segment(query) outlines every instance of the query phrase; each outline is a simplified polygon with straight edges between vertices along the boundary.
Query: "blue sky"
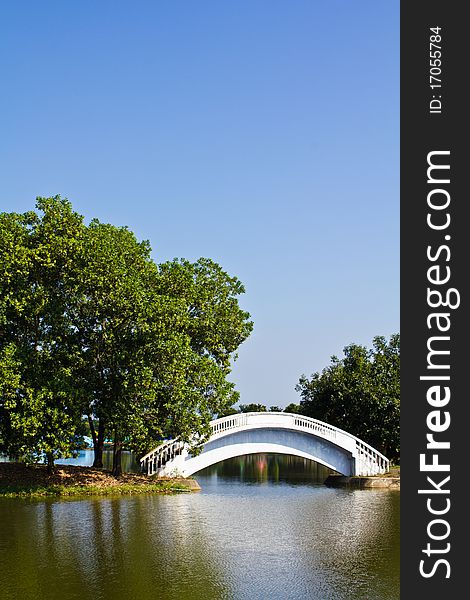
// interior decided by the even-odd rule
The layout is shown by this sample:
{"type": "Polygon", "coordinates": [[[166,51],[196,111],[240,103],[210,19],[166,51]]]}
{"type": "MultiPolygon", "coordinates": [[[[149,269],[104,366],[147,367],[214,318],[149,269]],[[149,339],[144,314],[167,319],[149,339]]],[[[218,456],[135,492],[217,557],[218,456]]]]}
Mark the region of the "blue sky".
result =
{"type": "Polygon", "coordinates": [[[241,305],[252,314],[256,326],[250,339],[241,348],[232,376],[243,401],[283,406],[300,398],[294,388],[300,375],[320,370],[350,342],[371,345],[372,337],[399,332],[399,1],[297,0],[178,1],[172,2],[149,2],[4,2],[0,10],[0,61],[2,84],[0,99],[0,210],[20,212],[34,208],[35,197],[62,194],[85,217],[128,226],[141,239],[149,239],[157,262],[177,257],[211,257],[246,285],[241,305]]]}

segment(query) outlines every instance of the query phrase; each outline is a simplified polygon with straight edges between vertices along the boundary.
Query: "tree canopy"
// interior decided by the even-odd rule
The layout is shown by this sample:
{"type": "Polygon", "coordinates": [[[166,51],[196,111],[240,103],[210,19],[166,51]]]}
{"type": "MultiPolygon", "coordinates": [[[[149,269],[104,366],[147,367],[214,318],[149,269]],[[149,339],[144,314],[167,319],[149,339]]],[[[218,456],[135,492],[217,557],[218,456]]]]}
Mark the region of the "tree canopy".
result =
{"type": "Polygon", "coordinates": [[[141,453],[168,436],[179,436],[186,441],[202,440],[208,435],[210,418],[237,402],[238,394],[227,379],[238,348],[251,332],[252,324],[247,313],[239,307],[238,298],[244,291],[243,285],[210,259],[202,258],[194,263],[180,259],[158,264],[152,261],[150,243],[138,241],[129,229],[93,221],[88,226],[67,200],[56,197],[37,199],[37,212],[0,213],[0,451],[28,460],[39,460],[45,455],[51,467],[56,458],[70,455],[74,448],[76,432],[83,428],[82,417],[87,416],[95,447],[95,466],[102,466],[102,451],[105,438],[113,438],[115,450],[115,474],[120,472],[120,454],[123,444],[141,453]]]}
{"type": "Polygon", "coordinates": [[[395,333],[388,341],[382,336],[374,337],[372,350],[360,345],[352,344],[344,348],[344,358],[340,359],[335,356],[331,357],[331,364],[320,373],[316,372],[309,378],[302,376],[296,387],[301,396],[301,414],[322,420],[345,430],[362,439],[386,455],[389,459],[398,460],[400,450],[399,426],[400,408],[400,335],[395,333]]]}

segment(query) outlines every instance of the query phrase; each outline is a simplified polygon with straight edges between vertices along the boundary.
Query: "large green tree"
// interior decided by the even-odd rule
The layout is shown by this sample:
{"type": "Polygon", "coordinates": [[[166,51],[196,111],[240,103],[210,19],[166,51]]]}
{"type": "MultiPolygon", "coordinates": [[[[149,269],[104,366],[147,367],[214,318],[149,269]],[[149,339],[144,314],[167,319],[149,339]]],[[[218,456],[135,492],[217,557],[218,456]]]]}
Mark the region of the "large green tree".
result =
{"type": "MultiPolygon", "coordinates": [[[[123,444],[129,437],[126,431],[130,423],[134,422],[134,432],[138,433],[138,412],[144,408],[138,405],[154,390],[145,383],[148,367],[146,337],[154,321],[155,308],[152,295],[158,271],[150,256],[150,248],[148,242],[138,242],[133,234],[126,228],[103,224],[95,220],[86,229],[84,243],[85,251],[81,261],[81,267],[77,282],[78,292],[70,313],[79,340],[80,354],[76,367],[77,385],[85,400],[85,409],[89,422],[95,449],[94,466],[102,466],[102,454],[105,437],[113,438],[115,446],[114,472],[120,473],[120,454],[123,444]]],[[[156,336],[164,337],[163,326],[150,332],[156,336]]],[[[169,315],[165,313],[161,315],[161,322],[167,324],[169,315]]]]}
{"type": "Polygon", "coordinates": [[[33,212],[22,215],[2,213],[0,223],[0,256],[2,264],[0,300],[0,450],[22,457],[38,458],[45,454],[51,467],[55,458],[71,454],[76,432],[82,429],[82,415],[87,416],[95,448],[95,466],[102,466],[103,443],[106,437],[113,439],[115,451],[113,471],[120,474],[120,456],[124,445],[140,453],[159,443],[166,436],[177,436],[195,445],[208,437],[210,418],[239,400],[233,385],[227,380],[237,349],[250,333],[252,326],[248,314],[238,306],[238,296],[244,292],[243,285],[208,258],[193,262],[176,260],[158,265],[152,260],[149,242],[139,242],[128,229],[92,221],[87,227],[68,201],[57,198],[38,199],[39,215],[33,212]]]}
{"type": "Polygon", "coordinates": [[[167,394],[174,394],[171,404],[177,415],[171,418],[170,433],[181,437],[187,441],[194,439],[193,432],[197,431],[199,441],[204,441],[210,433],[209,423],[213,417],[226,412],[239,398],[239,394],[227,379],[241,343],[248,337],[253,327],[249,314],[239,307],[238,298],[245,291],[241,282],[235,277],[229,276],[218,264],[207,258],[202,258],[193,263],[183,259],[170,261],[159,265],[158,293],[162,297],[179,303],[184,316],[180,318],[179,329],[188,345],[185,349],[184,368],[181,372],[183,379],[178,379],[178,385],[167,390],[167,394]]]}
{"type": "Polygon", "coordinates": [[[164,437],[176,437],[195,444],[206,439],[210,432],[209,424],[213,415],[237,401],[239,395],[227,378],[237,349],[253,328],[248,314],[239,308],[237,296],[245,291],[238,279],[228,276],[213,260],[201,259],[194,264],[182,259],[157,265],[150,259],[150,246],[146,243],[138,243],[130,231],[93,221],[88,229],[85,244],[89,251],[81,274],[82,297],[78,305],[76,325],[82,339],[82,389],[87,389],[89,401],[88,415],[92,431],[97,421],[97,432],[94,436],[95,466],[100,466],[103,440],[106,434],[114,439],[115,457],[113,470],[117,475],[120,471],[120,452],[124,444],[140,453],[155,445],[164,437]]]}
{"type": "Polygon", "coordinates": [[[22,214],[0,213],[0,361],[1,366],[0,397],[0,451],[33,461],[45,454],[50,470],[56,457],[66,456],[71,453],[81,408],[73,376],[73,370],[77,355],[76,333],[70,318],[68,307],[71,300],[78,267],[76,258],[81,252],[83,236],[83,223],[81,217],[72,211],[70,204],[52,199],[38,199],[37,207],[43,213],[42,217],[33,212],[22,214]]]}
{"type": "Polygon", "coordinates": [[[301,396],[301,413],[324,421],[343,429],[359,437],[382,452],[388,457],[395,460],[399,458],[400,441],[399,434],[400,394],[400,334],[394,334],[388,341],[382,336],[374,337],[372,350],[360,345],[352,344],[344,348],[344,358],[332,357],[331,364],[321,372],[316,372],[309,378],[302,376],[296,387],[301,396]]]}

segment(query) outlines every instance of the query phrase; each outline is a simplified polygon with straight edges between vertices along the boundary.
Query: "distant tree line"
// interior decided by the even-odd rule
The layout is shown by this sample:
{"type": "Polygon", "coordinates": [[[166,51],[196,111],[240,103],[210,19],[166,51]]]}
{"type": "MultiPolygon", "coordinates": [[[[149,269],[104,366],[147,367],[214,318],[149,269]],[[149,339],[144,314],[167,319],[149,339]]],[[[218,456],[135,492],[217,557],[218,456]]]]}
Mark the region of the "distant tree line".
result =
{"type": "Polygon", "coordinates": [[[300,406],[296,404],[292,403],[285,407],[284,409],[278,406],[273,405],[269,406],[269,409],[266,405],[259,403],[252,403],[248,404],[240,404],[238,408],[230,407],[224,411],[219,414],[218,417],[222,417],[227,416],[234,414],[246,413],[253,412],[289,412],[291,413],[300,412],[300,406]]]}
{"type": "Polygon", "coordinates": [[[83,430],[83,417],[87,421],[93,441],[95,466],[102,467],[104,441],[111,438],[114,450],[113,472],[119,476],[123,446],[141,454],[167,437],[177,436],[191,444],[206,439],[210,432],[209,421],[238,401],[238,393],[227,379],[238,348],[253,330],[249,314],[240,308],[237,297],[245,292],[242,283],[210,259],[202,258],[193,263],[183,259],[157,264],[151,257],[149,242],[139,242],[127,227],[118,227],[93,220],[87,226],[68,201],[58,197],[37,199],[37,212],[0,214],[0,451],[25,462],[45,459],[51,471],[56,459],[71,455],[83,430]]]}

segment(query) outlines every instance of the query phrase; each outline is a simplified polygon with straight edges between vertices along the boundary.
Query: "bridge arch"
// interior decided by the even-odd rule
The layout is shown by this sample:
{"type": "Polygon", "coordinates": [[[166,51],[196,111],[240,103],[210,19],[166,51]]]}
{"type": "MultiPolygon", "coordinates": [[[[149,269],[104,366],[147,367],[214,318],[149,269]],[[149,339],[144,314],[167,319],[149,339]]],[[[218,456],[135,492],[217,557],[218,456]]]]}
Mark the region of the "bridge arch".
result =
{"type": "Polygon", "coordinates": [[[387,471],[389,467],[388,459],[372,447],[353,435],[319,420],[290,413],[268,412],[264,413],[240,413],[212,421],[210,438],[205,444],[200,454],[192,456],[187,445],[178,440],[169,440],[150,452],[141,459],[142,470],[148,474],[189,476],[222,460],[239,456],[256,453],[277,453],[288,454],[316,461],[344,475],[373,475],[387,471]]]}

